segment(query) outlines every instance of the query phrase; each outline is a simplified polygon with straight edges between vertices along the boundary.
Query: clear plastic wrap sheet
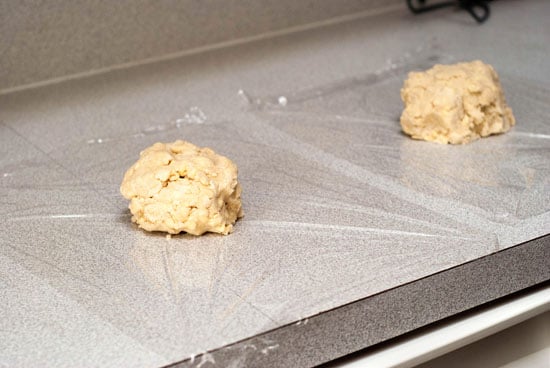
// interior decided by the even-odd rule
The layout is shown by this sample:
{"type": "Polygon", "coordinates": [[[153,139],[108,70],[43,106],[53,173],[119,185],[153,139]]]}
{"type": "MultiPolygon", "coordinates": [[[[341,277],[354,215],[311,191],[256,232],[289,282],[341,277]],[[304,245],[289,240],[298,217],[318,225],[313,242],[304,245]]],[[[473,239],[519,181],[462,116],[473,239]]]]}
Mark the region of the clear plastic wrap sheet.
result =
{"type": "MultiPolygon", "coordinates": [[[[401,110],[399,91],[408,70],[429,68],[433,63],[454,61],[434,48],[412,50],[402,58],[380,66],[378,71],[305,90],[284,90],[271,96],[255,96],[247,90],[226,98],[244,101],[244,110],[223,120],[212,117],[206,105],[179,107],[178,82],[108,90],[98,95],[86,82],[101,90],[104,80],[76,83],[58,95],[72,103],[58,104],[55,96],[45,96],[15,119],[0,124],[3,154],[0,158],[0,184],[2,225],[0,265],[3,297],[10,303],[2,315],[1,341],[9,341],[5,361],[33,365],[37,357],[20,349],[29,341],[40,341],[49,362],[78,367],[91,361],[106,366],[167,364],[185,359],[191,365],[212,364],[213,355],[205,354],[193,361],[194,356],[290,323],[306,323],[308,317],[430,275],[548,233],[549,229],[550,130],[546,115],[550,92],[536,83],[501,75],[507,96],[519,122],[509,133],[484,139],[460,147],[411,140],[401,133],[398,121],[401,110]],[[145,233],[131,224],[126,201],[118,194],[123,172],[135,161],[140,150],[156,142],[183,138],[228,156],[238,164],[245,214],[230,236],[172,236],[145,233]],[[43,339],[42,331],[56,339],[43,339]]],[[[251,354],[269,354],[278,348],[278,341],[266,341],[264,345],[246,347],[239,365],[251,354]]]]}
{"type": "Polygon", "coordinates": [[[550,91],[534,83],[503,75],[505,92],[519,122],[510,132],[481,139],[470,144],[455,146],[412,140],[401,131],[399,121],[402,105],[399,94],[400,89],[409,72],[430,69],[434,64],[459,62],[452,56],[440,53],[435,46],[425,46],[404,54],[399,60],[388,60],[385,66],[376,72],[302,91],[290,91],[268,97],[253,97],[241,90],[238,94],[248,103],[249,111],[257,114],[271,128],[307,146],[308,155],[314,160],[326,162],[338,175],[353,177],[371,186],[432,211],[435,215],[451,219],[482,231],[495,238],[495,251],[549,232],[548,214],[550,207],[550,127],[544,112],[550,99],[550,91]]]}

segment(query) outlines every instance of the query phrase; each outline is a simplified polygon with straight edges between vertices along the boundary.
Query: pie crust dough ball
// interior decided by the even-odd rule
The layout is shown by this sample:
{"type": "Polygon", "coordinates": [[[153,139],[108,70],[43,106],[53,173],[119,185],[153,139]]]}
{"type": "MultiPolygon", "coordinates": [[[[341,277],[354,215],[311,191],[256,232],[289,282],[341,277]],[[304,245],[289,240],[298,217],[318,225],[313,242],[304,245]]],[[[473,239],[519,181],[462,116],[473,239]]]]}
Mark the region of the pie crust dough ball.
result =
{"type": "Polygon", "coordinates": [[[174,234],[182,232],[198,235],[208,232],[227,234],[232,233],[234,221],[243,216],[241,204],[241,187],[237,180],[237,167],[232,161],[225,157],[217,154],[209,148],[200,148],[188,142],[178,140],[172,143],[157,143],[141,152],[139,160],[126,172],[120,190],[123,196],[130,200],[129,208],[132,214],[132,221],[147,231],[162,231],[174,234]]]}
{"type": "Polygon", "coordinates": [[[479,61],[449,65],[436,65],[432,68],[424,72],[410,72],[401,91],[401,97],[405,105],[400,121],[403,131],[413,138],[441,143],[462,144],[494,134],[507,132],[515,123],[512,111],[506,104],[498,76],[492,66],[479,61]]]}

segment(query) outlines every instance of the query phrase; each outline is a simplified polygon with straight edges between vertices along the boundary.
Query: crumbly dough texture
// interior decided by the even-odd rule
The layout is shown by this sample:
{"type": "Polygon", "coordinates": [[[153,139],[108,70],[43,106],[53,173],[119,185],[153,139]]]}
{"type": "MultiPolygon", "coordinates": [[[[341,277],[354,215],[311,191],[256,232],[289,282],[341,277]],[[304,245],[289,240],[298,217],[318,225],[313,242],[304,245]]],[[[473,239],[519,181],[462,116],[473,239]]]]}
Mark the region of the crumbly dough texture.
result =
{"type": "Polygon", "coordinates": [[[401,91],[401,97],[405,105],[400,121],[403,131],[413,138],[441,143],[462,144],[470,142],[479,138],[508,131],[516,123],[512,111],[506,104],[498,76],[492,66],[479,61],[449,65],[436,65],[432,68],[424,72],[410,72],[401,91]]]}
{"type": "Polygon", "coordinates": [[[232,233],[234,221],[243,216],[241,204],[241,187],[237,180],[237,167],[232,161],[225,157],[217,154],[209,148],[200,148],[188,142],[179,140],[172,143],[157,143],[141,152],[139,160],[126,171],[120,190],[123,196],[130,200],[129,208],[133,216],[131,220],[147,231],[162,231],[172,234],[183,232],[198,235],[208,232],[227,234],[232,233]]]}

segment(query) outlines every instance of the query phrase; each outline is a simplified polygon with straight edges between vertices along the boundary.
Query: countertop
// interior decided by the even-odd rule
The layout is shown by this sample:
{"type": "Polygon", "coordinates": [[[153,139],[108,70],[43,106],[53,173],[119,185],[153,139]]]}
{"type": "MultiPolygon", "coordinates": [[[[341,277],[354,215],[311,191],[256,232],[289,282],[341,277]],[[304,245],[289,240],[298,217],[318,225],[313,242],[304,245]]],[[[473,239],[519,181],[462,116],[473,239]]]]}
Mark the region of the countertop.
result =
{"type": "Polygon", "coordinates": [[[376,16],[92,76],[0,96],[0,298],[0,366],[149,366],[308,366],[325,362],[550,279],[550,125],[548,120],[550,97],[550,30],[545,23],[550,6],[548,1],[497,1],[489,21],[480,27],[466,13],[447,11],[414,17],[405,8],[376,16]],[[239,167],[245,215],[230,236],[166,236],[143,232],[131,224],[126,200],[118,193],[122,176],[143,149],[157,141],[167,142],[182,138],[230,157],[239,167]],[[437,62],[480,59],[495,66],[518,124],[508,133],[461,146],[447,146],[411,140],[400,132],[398,120],[402,107],[398,92],[408,71],[426,68],[437,62]]]}

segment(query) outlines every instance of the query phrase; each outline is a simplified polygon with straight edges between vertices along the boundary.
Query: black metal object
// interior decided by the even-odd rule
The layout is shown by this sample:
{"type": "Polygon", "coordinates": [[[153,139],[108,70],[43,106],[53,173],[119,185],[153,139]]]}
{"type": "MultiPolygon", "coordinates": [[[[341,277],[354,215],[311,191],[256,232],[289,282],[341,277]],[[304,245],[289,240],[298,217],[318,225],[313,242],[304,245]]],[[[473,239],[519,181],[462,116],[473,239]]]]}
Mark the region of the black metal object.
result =
{"type": "Polygon", "coordinates": [[[490,13],[490,9],[488,4],[490,0],[466,0],[444,1],[438,2],[434,4],[426,4],[426,0],[407,0],[407,4],[409,8],[414,14],[418,14],[447,7],[456,6],[469,12],[472,17],[479,23],[485,22],[489,17],[490,13]]]}

